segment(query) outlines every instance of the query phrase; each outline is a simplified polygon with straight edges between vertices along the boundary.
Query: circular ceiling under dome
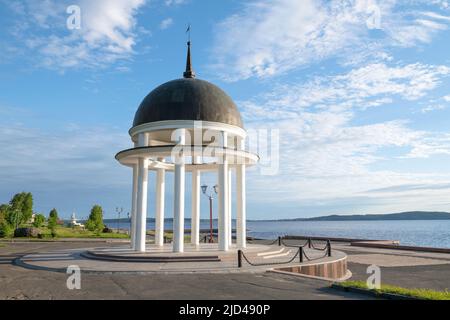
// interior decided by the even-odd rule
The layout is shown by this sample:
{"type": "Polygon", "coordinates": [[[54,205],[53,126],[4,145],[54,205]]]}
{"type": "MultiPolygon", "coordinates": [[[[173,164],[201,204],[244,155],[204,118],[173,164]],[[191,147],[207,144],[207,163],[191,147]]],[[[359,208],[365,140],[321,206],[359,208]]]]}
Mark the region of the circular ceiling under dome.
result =
{"type": "Polygon", "coordinates": [[[243,128],[242,120],[236,105],[230,97],[221,89],[212,83],[202,80],[196,79],[191,67],[190,48],[190,43],[188,43],[188,53],[186,71],[183,78],[168,82],[158,87],[148,94],[139,107],[134,118],[133,127],[152,122],[175,120],[188,120],[217,122],[236,126],[243,128]]]}

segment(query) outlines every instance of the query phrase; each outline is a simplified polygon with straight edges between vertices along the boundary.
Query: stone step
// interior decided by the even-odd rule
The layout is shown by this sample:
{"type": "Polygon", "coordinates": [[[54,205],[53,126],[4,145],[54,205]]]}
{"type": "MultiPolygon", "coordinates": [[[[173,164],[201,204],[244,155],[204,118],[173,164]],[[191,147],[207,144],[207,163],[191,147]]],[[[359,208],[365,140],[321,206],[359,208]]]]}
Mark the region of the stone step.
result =
{"type": "Polygon", "coordinates": [[[121,255],[101,254],[89,251],[80,254],[82,257],[95,260],[113,261],[122,262],[146,262],[150,263],[183,262],[219,262],[222,260],[216,255],[210,255],[188,256],[139,256],[121,255]]]}

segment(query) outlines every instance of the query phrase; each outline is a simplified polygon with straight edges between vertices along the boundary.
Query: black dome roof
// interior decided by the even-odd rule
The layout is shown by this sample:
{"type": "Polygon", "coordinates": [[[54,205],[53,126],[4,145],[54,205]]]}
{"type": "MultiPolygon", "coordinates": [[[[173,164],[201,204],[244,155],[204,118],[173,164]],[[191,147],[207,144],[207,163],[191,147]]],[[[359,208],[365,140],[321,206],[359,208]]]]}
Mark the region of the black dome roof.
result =
{"type": "Polygon", "coordinates": [[[133,125],[134,127],[143,124],[153,122],[168,120],[192,120],[218,122],[233,125],[243,128],[242,120],[239,112],[235,104],[229,96],[222,90],[213,84],[203,80],[196,79],[192,77],[179,79],[168,82],[156,88],[143,100],[136,113],[133,125]]]}

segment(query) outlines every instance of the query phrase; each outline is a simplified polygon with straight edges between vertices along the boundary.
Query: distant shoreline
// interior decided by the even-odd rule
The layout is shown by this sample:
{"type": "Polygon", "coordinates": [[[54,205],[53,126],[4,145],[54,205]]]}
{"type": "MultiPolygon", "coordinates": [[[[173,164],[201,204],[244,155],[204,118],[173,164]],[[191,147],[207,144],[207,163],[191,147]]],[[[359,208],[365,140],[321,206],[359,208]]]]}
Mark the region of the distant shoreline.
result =
{"type": "MultiPolygon", "coordinates": [[[[247,219],[248,222],[271,222],[306,221],[406,221],[429,220],[450,220],[450,212],[439,212],[417,211],[412,211],[408,212],[385,214],[376,214],[354,215],[333,215],[305,218],[279,219],[265,219],[257,220],[247,219]]],[[[112,218],[104,219],[104,223],[130,222],[130,219],[126,218],[121,218],[120,220],[112,218]]],[[[146,222],[155,222],[154,218],[148,218],[146,222]]],[[[164,221],[172,221],[172,218],[168,218],[164,221]]],[[[209,221],[209,219],[201,219],[201,221],[209,221]]],[[[217,221],[217,219],[213,219],[213,221],[217,221]]],[[[188,217],[186,221],[190,220],[188,217]]]]}
{"type": "Polygon", "coordinates": [[[406,221],[429,220],[450,220],[450,212],[438,212],[416,211],[412,212],[407,212],[387,214],[376,214],[354,215],[334,215],[306,218],[281,219],[263,220],[247,220],[250,221],[264,221],[268,222],[285,221],[406,221]]]}

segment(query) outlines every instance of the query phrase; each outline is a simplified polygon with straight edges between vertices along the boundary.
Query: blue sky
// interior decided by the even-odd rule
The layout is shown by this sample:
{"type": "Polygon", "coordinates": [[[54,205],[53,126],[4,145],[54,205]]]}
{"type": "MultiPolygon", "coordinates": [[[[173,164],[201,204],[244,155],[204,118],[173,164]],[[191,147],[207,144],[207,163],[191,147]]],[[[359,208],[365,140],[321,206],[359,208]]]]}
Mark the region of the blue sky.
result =
{"type": "MultiPolygon", "coordinates": [[[[337,1],[287,0],[216,1],[202,0],[73,0],[69,1],[33,0],[12,1],[0,0],[0,203],[7,202],[15,192],[30,191],[35,195],[35,210],[46,213],[55,206],[66,218],[74,211],[85,217],[96,202],[104,206],[107,217],[113,217],[115,206],[130,207],[131,172],[114,161],[115,153],[132,145],[127,134],[139,103],[156,86],[182,75],[185,59],[186,25],[191,22],[194,67],[198,77],[216,83],[232,96],[242,113],[246,128],[276,130],[279,134],[279,170],[269,176],[260,167],[250,170],[248,176],[248,217],[253,219],[303,217],[331,214],[383,213],[413,210],[450,210],[450,54],[450,5],[448,1],[432,0],[377,1],[373,0],[337,1]],[[77,4],[81,10],[81,30],[68,30],[66,8],[77,4]]],[[[171,216],[171,175],[169,178],[166,216],[171,216]]],[[[149,216],[153,216],[153,187],[151,183],[149,216]]],[[[208,174],[203,181],[213,184],[216,178],[208,174]]],[[[202,215],[207,214],[205,200],[202,215]]],[[[187,201],[187,216],[191,204],[187,201]]]]}

